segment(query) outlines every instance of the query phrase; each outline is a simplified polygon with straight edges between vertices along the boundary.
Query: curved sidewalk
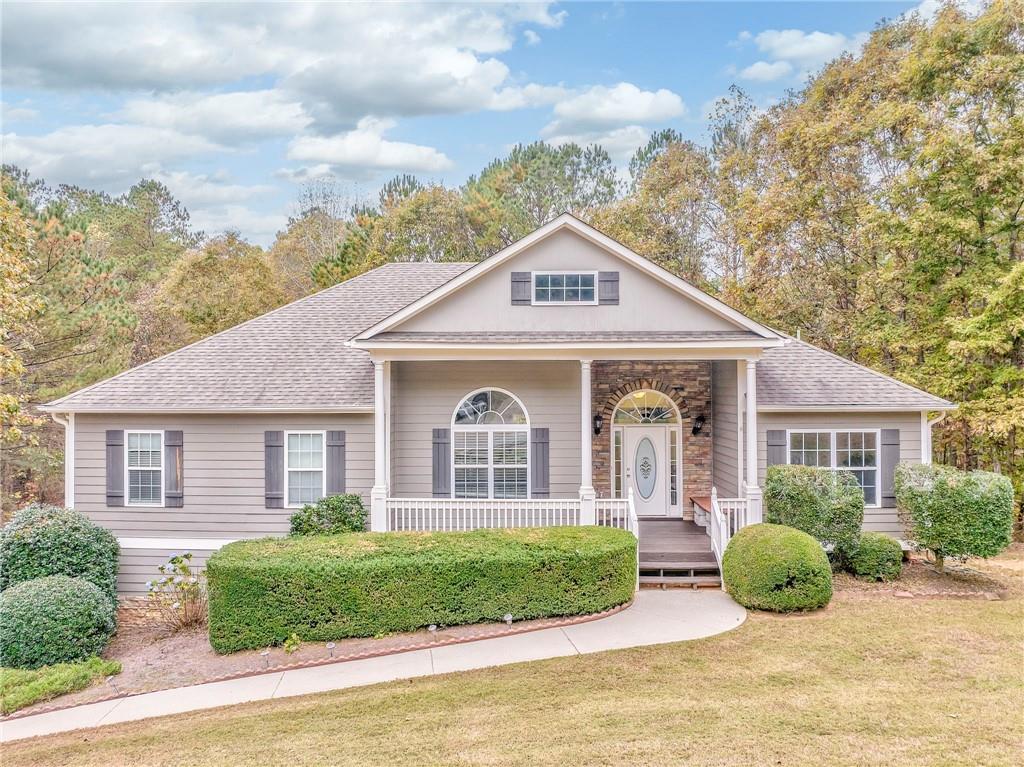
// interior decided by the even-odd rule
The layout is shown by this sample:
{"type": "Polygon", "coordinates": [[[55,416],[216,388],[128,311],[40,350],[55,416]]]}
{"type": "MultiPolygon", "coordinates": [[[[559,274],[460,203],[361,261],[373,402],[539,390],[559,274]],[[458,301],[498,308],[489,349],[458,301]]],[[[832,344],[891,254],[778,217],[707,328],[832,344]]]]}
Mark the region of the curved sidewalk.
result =
{"type": "Polygon", "coordinates": [[[688,640],[715,635],[740,626],[747,613],[722,591],[697,591],[674,589],[661,591],[639,590],[632,606],[614,615],[590,622],[364,659],[269,673],[129,696],[0,722],[0,742],[241,703],[336,690],[397,680],[529,661],[688,640]]]}

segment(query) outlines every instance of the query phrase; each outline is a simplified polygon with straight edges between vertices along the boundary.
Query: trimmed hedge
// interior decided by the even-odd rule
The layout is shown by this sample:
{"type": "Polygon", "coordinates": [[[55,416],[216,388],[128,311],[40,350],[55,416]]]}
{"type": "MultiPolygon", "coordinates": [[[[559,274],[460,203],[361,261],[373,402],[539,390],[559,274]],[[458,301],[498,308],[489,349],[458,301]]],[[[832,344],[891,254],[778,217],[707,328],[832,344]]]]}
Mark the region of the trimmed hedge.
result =
{"type": "Polygon", "coordinates": [[[832,574],[828,559],[820,543],[808,534],[787,526],[763,523],[742,528],[730,541],[723,556],[723,581],[729,594],[740,604],[747,608],[782,612],[810,610],[825,606],[832,597],[832,574]]]}
{"type": "Polygon", "coordinates": [[[933,552],[940,570],[945,558],[991,557],[1003,551],[1011,542],[1013,519],[1013,488],[1010,479],[1000,474],[982,471],[965,472],[951,467],[939,465],[899,464],[895,476],[895,490],[898,507],[909,537],[917,545],[933,552]]]}
{"type": "Polygon", "coordinates": [[[294,633],[303,641],[321,641],[408,631],[434,624],[448,626],[498,620],[510,613],[516,620],[594,613],[628,602],[633,596],[636,574],[636,539],[627,531],[596,527],[483,530],[461,533],[365,533],[240,541],[219,549],[206,563],[209,591],[209,633],[212,646],[220,653],[281,644],[294,633]]]}
{"type": "Polygon", "coordinates": [[[104,649],[115,630],[115,608],[112,600],[95,585],[84,579],[57,575],[37,579],[15,585],[0,594],[0,666],[31,669],[46,665],[77,661],[99,653],[104,649]]]}
{"type": "Polygon", "coordinates": [[[849,558],[849,567],[856,577],[868,580],[883,581],[895,580],[901,575],[903,552],[899,541],[888,535],[877,532],[866,532],[862,534],[858,548],[849,558]]]}
{"type": "Polygon", "coordinates": [[[790,526],[808,533],[824,545],[831,545],[836,556],[841,560],[856,550],[864,517],[864,501],[863,492],[852,473],[845,471],[834,471],[796,465],[778,465],[767,468],[764,492],[765,522],[790,526]]]}
{"type": "Polygon", "coordinates": [[[84,515],[71,509],[33,504],[18,512],[10,523],[0,531],[0,591],[19,583],[46,576],[63,575],[74,578],[81,577],[93,583],[115,601],[119,548],[116,537],[109,531],[95,524],[84,515]]]}
{"type": "Polygon", "coordinates": [[[290,518],[290,530],[292,535],[317,535],[364,531],[366,527],[367,512],[360,496],[356,494],[345,494],[323,497],[314,504],[306,504],[290,518]]]}

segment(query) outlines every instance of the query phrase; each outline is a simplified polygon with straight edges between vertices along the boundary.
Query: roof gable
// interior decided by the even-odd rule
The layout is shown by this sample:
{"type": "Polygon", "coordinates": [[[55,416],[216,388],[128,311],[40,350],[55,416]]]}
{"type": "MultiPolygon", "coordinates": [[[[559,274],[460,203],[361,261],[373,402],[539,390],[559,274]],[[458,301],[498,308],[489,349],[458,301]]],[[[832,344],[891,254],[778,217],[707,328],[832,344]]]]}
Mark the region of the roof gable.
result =
{"type": "Polygon", "coordinates": [[[750,319],[574,217],[566,213],[358,335],[356,345],[392,331],[423,333],[455,333],[468,329],[486,333],[577,332],[653,332],[658,331],[751,332],[758,338],[776,339],[778,334],[750,319]],[[511,272],[549,271],[616,271],[620,277],[619,304],[612,306],[512,306],[510,288],[511,272]]]}

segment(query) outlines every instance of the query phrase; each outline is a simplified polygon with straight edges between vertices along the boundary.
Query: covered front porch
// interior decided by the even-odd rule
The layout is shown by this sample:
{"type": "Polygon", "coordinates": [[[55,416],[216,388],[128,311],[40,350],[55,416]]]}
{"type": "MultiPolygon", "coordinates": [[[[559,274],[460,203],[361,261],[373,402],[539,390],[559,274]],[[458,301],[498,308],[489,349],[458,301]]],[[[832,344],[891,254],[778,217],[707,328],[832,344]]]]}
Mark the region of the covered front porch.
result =
{"type": "Polygon", "coordinates": [[[375,441],[374,484],[371,496],[371,529],[381,531],[439,531],[562,525],[606,525],[628,530],[639,538],[641,574],[653,579],[708,576],[717,571],[728,537],[739,528],[761,520],[761,493],[757,479],[756,367],[760,349],[645,349],[635,359],[622,349],[602,349],[600,354],[566,359],[566,352],[540,355],[504,354],[466,360],[464,352],[440,355],[436,352],[375,353],[375,441]]]}

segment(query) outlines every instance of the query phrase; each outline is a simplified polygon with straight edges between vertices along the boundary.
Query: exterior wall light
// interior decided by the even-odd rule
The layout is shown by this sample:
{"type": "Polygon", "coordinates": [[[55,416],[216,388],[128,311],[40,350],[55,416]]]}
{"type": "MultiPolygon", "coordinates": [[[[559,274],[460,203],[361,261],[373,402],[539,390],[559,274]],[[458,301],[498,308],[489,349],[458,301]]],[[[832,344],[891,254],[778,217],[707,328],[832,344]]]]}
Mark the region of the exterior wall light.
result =
{"type": "Polygon", "coordinates": [[[694,423],[692,429],[692,435],[696,435],[701,432],[706,422],[706,417],[702,413],[695,418],[694,423]]]}
{"type": "Polygon", "coordinates": [[[602,430],[604,421],[603,414],[598,413],[593,416],[593,433],[599,436],[602,430]]]}

